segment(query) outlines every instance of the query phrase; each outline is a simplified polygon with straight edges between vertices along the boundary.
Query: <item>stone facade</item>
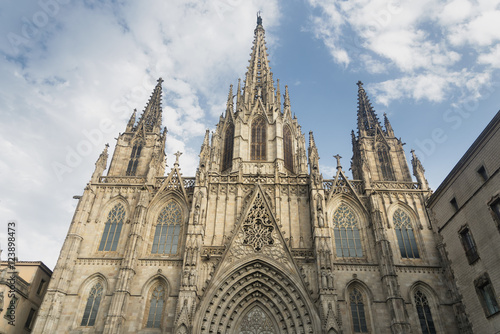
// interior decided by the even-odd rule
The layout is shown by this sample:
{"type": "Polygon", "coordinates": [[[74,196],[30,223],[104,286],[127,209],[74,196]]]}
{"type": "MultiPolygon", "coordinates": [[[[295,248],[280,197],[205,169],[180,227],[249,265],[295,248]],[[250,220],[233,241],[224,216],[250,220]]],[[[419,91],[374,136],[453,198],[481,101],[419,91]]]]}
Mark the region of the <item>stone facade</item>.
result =
{"type": "Polygon", "coordinates": [[[498,303],[500,288],[500,268],[498,264],[500,260],[500,165],[499,145],[500,141],[500,111],[472,145],[432,196],[429,201],[429,209],[435,225],[441,237],[441,247],[445,246],[446,270],[452,279],[455,279],[457,288],[451,290],[456,300],[463,302],[474,333],[500,333],[500,308],[498,303]]]}
{"type": "Polygon", "coordinates": [[[413,170],[418,182],[413,182],[401,141],[397,139],[387,117],[380,124],[360,81],[358,85],[358,133],[352,133],[353,152],[352,165],[354,180],[346,178],[339,155],[336,177],[324,180],[318,164],[319,154],[311,131],[307,142],[296,117],[292,116],[290,97],[286,85],[283,95],[270,70],[262,23],[259,17],[248,70],[243,85],[240,80],[235,91],[230,87],[226,110],[212,135],[207,131],[201,148],[199,164],[195,177],[184,177],[181,172],[180,153],[168,175],[164,176],[166,130],[161,129],[161,78],[138,122],[135,110],[124,132],[119,136],[107,176],[102,176],[107,164],[107,147],[98,159],[96,169],[79,202],[44,302],[34,333],[415,333],[426,330],[430,333],[456,333],[463,319],[453,306],[435,234],[424,207],[430,193],[421,163],[413,156],[413,170]]]}
{"type": "Polygon", "coordinates": [[[51,277],[52,271],[41,262],[21,261],[16,261],[13,269],[9,267],[9,262],[1,261],[0,264],[0,334],[9,334],[30,333],[33,328],[40,307],[45,294],[51,277]],[[13,294],[11,292],[13,282],[17,291],[13,294]],[[14,306],[13,310],[11,306],[14,306]]]}

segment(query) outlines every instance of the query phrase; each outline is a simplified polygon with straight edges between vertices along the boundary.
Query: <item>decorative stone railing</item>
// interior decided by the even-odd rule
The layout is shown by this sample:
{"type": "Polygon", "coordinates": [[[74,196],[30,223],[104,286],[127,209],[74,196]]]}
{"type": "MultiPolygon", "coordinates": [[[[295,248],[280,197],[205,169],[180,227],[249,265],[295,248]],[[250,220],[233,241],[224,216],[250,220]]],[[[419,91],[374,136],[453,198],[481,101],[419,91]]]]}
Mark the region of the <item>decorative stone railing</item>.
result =
{"type": "Polygon", "coordinates": [[[406,190],[418,190],[419,188],[418,183],[416,182],[409,182],[389,181],[381,181],[377,182],[373,182],[372,184],[372,188],[375,189],[406,190]]]}
{"type": "Polygon", "coordinates": [[[101,183],[114,184],[144,184],[146,180],[144,177],[128,176],[103,176],[99,178],[99,182],[101,183]]]}
{"type": "Polygon", "coordinates": [[[333,190],[336,193],[348,193],[351,191],[347,184],[347,182],[348,182],[357,194],[362,194],[363,192],[363,182],[360,180],[353,180],[345,181],[347,180],[342,179],[338,179],[334,187],[334,184],[335,180],[324,180],[323,182],[323,186],[324,190],[328,193],[333,190]]]}

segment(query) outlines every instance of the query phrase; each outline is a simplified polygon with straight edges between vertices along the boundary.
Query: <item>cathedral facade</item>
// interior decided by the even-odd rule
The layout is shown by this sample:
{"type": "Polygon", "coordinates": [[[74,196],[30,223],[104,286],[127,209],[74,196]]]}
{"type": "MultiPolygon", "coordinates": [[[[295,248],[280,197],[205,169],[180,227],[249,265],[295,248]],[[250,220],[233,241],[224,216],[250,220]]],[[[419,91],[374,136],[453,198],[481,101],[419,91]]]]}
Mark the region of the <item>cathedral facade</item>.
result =
{"type": "Polygon", "coordinates": [[[358,133],[352,132],[353,155],[351,164],[353,179],[347,179],[339,155],[335,179],[323,179],[318,163],[319,154],[311,131],[306,141],[297,118],[293,116],[287,86],[282,93],[270,70],[262,20],[258,18],[249,66],[244,82],[229,91],[226,110],[212,135],[207,131],[201,148],[198,170],[193,178],[181,174],[181,153],[177,152],[172,170],[166,172],[165,156],[166,128],[162,128],[162,79],[158,82],[145,109],[136,121],[135,110],[124,132],[119,136],[107,174],[103,176],[108,160],[107,146],[97,161],[95,170],[80,199],[35,325],[34,333],[308,333],[469,333],[467,320],[443,262],[443,248],[425,210],[425,202],[430,194],[423,167],[412,151],[412,169],[417,182],[413,182],[401,140],[397,139],[386,115],[382,125],[371,105],[362,84],[358,82],[358,133]]]}

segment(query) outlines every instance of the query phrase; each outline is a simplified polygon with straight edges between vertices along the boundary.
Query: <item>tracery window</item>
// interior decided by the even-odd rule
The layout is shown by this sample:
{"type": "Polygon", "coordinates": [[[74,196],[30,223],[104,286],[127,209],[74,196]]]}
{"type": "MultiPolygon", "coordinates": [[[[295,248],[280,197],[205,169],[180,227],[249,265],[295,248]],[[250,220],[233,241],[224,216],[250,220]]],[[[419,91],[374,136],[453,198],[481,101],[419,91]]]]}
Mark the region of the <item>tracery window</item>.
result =
{"type": "Polygon", "coordinates": [[[126,176],[135,176],[139,160],[143,145],[142,143],[135,143],[132,150],[129,162],[126,173],[126,176]]]}
{"type": "Polygon", "coordinates": [[[251,136],[252,134],[251,143],[251,160],[266,160],[266,127],[264,119],[261,116],[253,121],[252,125],[251,136]]]}
{"type": "Polygon", "coordinates": [[[154,289],[151,294],[149,306],[148,317],[146,325],[147,328],[160,328],[165,298],[165,290],[163,284],[158,284],[154,289]]]}
{"type": "Polygon", "coordinates": [[[433,320],[431,310],[429,306],[429,302],[425,294],[421,290],[416,290],[414,297],[421,329],[423,334],[435,334],[436,332],[435,326],[433,320]]]}
{"type": "Polygon", "coordinates": [[[400,209],[397,209],[393,216],[393,220],[396,234],[400,250],[401,256],[404,258],[419,258],[419,254],[414,233],[411,222],[410,218],[407,213],[400,209]]]}
{"type": "Polygon", "coordinates": [[[293,172],[293,168],[292,137],[291,132],[289,127],[285,126],[283,131],[284,151],[284,160],[285,168],[292,172],[293,172]]]}
{"type": "Polygon", "coordinates": [[[382,179],[387,181],[391,181],[395,180],[391,166],[389,156],[387,149],[388,148],[383,145],[379,145],[377,149],[377,151],[379,162],[380,167],[382,174],[382,179]]]}
{"type": "Polygon", "coordinates": [[[231,122],[231,124],[229,124],[225,132],[225,138],[224,145],[223,158],[222,169],[223,171],[227,169],[232,167],[233,152],[234,138],[234,126],[231,122]]]}
{"type": "Polygon", "coordinates": [[[239,327],[238,334],[273,334],[278,333],[275,329],[272,321],[269,317],[261,308],[257,306],[250,310],[244,317],[239,327]]]}
{"type": "Polygon", "coordinates": [[[158,218],[151,252],[154,254],[176,254],[178,246],[182,218],[180,206],[175,201],[170,201],[161,212],[158,218]]]}
{"type": "Polygon", "coordinates": [[[103,288],[102,283],[96,283],[92,288],[89,294],[81,323],[81,326],[87,326],[89,327],[94,326],[102,296],[103,288]]]}
{"type": "Polygon", "coordinates": [[[104,230],[99,247],[99,251],[116,251],[117,246],[122,228],[125,216],[125,211],[124,206],[120,203],[116,204],[108,214],[108,215],[104,230]]]}
{"type": "Polygon", "coordinates": [[[351,315],[353,323],[354,333],[368,333],[365,310],[364,306],[363,297],[361,293],[357,288],[353,288],[349,294],[349,299],[351,311],[351,315]]]}
{"type": "Polygon", "coordinates": [[[343,203],[333,214],[333,223],[337,257],[362,257],[363,255],[358,224],[356,217],[349,207],[343,203]]]}

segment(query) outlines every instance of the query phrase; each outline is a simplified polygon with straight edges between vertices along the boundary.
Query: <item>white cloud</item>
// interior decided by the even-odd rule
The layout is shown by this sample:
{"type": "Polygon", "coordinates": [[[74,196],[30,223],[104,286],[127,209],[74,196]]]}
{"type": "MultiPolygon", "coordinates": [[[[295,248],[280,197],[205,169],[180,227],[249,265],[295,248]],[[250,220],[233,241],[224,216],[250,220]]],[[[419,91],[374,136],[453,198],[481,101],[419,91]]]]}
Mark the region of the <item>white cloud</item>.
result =
{"type": "Polygon", "coordinates": [[[452,86],[460,90],[463,96],[481,96],[476,92],[489,82],[479,79],[482,73],[488,72],[491,67],[499,68],[497,57],[500,38],[500,11],[498,7],[499,1],[480,1],[454,0],[401,2],[381,0],[328,1],[310,0],[311,5],[321,12],[311,17],[311,29],[330,51],[335,62],[344,67],[348,67],[355,71],[365,70],[374,74],[389,74],[394,79],[377,83],[378,99],[386,104],[397,98],[405,97],[417,100],[442,101],[452,86]],[[474,57],[481,66],[465,69],[461,60],[465,57],[474,57]],[[475,81],[471,84],[456,75],[464,72],[475,81]],[[401,91],[389,91],[398,87],[401,91]]]}
{"type": "MultiPolygon", "coordinates": [[[[184,152],[180,160],[184,175],[193,176],[197,165],[198,147],[206,128],[213,127],[219,114],[225,111],[226,90],[220,88],[236,82],[238,76],[245,72],[255,25],[255,12],[263,11],[265,28],[269,31],[277,24],[280,12],[277,1],[220,0],[188,3],[180,1],[150,1],[147,6],[140,2],[124,1],[118,3],[86,2],[72,2],[49,9],[42,8],[37,2],[28,3],[1,2],[0,7],[0,66],[0,109],[3,120],[0,124],[0,221],[15,219],[19,222],[20,258],[28,260],[42,260],[53,268],[77,202],[71,197],[81,193],[93,170],[95,161],[107,141],[113,148],[118,132],[122,132],[134,108],[142,111],[159,77],[164,78],[164,123],[169,125],[167,150],[171,167],[176,150],[184,152]],[[197,138],[197,144],[194,149],[184,143],[197,138]],[[15,35],[19,37],[14,45],[8,39],[15,35]],[[104,120],[113,121],[114,127],[105,126],[104,120]],[[49,19],[45,22],[33,20],[43,16],[49,19]],[[51,235],[45,239],[36,235],[51,235]]],[[[268,33],[266,39],[271,42],[275,37],[268,33]]]]}

